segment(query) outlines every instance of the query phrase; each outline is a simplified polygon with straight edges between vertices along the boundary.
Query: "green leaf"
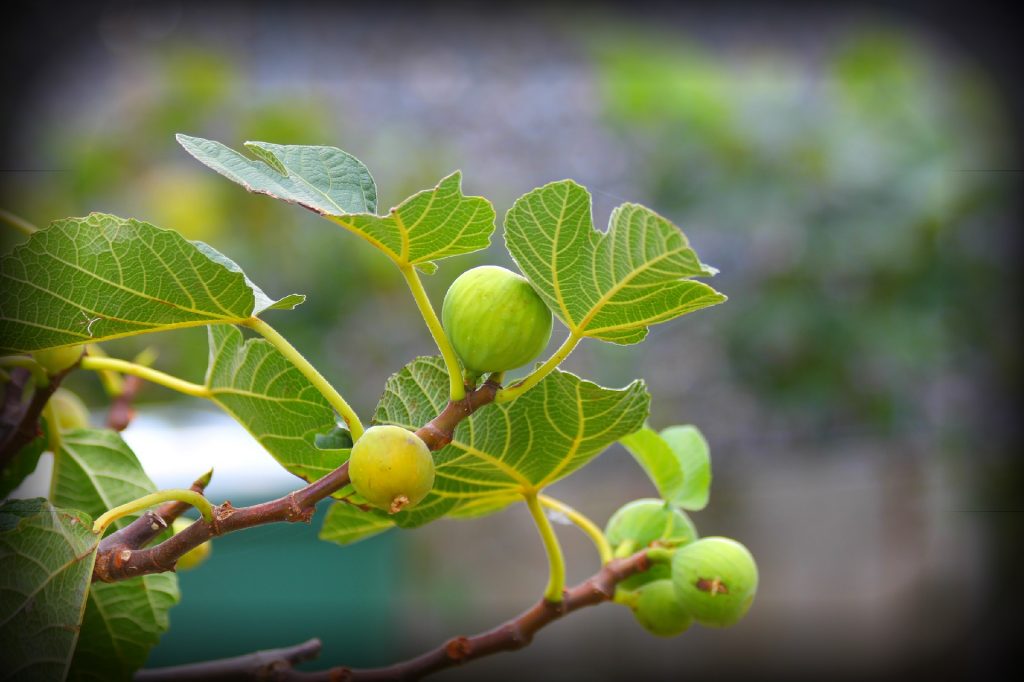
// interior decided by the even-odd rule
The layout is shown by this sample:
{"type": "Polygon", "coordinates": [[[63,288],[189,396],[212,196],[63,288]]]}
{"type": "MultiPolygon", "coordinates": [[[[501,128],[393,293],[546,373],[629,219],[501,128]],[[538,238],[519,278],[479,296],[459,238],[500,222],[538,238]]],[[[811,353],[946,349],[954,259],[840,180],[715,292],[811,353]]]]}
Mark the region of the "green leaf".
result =
{"type": "Polygon", "coordinates": [[[105,214],[92,214],[87,217],[59,220],[33,235],[0,261],[0,354],[11,354],[211,323],[239,323],[270,308],[291,307],[302,301],[295,295],[274,302],[246,278],[237,265],[208,246],[187,241],[178,234],[146,223],[105,214]]]}
{"type": "MultiPolygon", "coordinates": [[[[110,509],[155,491],[156,487],[145,473],[134,454],[117,432],[111,430],[91,429],[74,429],[61,433],[61,446],[56,454],[51,499],[55,505],[81,510],[95,518],[110,509]]],[[[132,518],[125,517],[114,522],[113,527],[119,529],[131,522],[132,518]]]]}
{"type": "Polygon", "coordinates": [[[337,215],[362,212],[376,212],[377,193],[375,184],[368,170],[358,159],[337,148],[322,146],[280,145],[261,142],[246,142],[245,147],[259,160],[252,160],[218,142],[201,138],[179,134],[175,137],[185,150],[202,163],[252,192],[266,195],[302,206],[323,215],[337,215]]]}
{"type": "Polygon", "coordinates": [[[0,507],[0,614],[0,633],[5,679],[34,680],[60,680],[64,678],[75,647],[86,599],[90,586],[98,539],[91,531],[91,519],[80,511],[56,508],[43,498],[29,500],[7,500],[0,507]]]}
{"type": "MultiPolygon", "coordinates": [[[[435,453],[436,470],[434,490],[418,507],[391,517],[401,526],[419,525],[442,515],[473,516],[498,511],[526,492],[538,491],[582,467],[614,441],[640,428],[647,415],[650,399],[642,381],[636,381],[623,389],[607,389],[557,369],[530,391],[513,402],[486,406],[460,423],[450,445],[435,453]]],[[[432,419],[446,405],[448,381],[443,361],[436,358],[419,358],[389,379],[374,420],[414,429],[432,419]]]]}
{"type": "Polygon", "coordinates": [[[45,436],[38,436],[17,451],[0,473],[0,499],[6,498],[10,493],[18,487],[25,478],[35,471],[42,452],[46,450],[47,440],[45,436]]]}
{"type": "Polygon", "coordinates": [[[695,511],[705,508],[708,502],[711,479],[710,458],[708,444],[698,429],[691,425],[668,427],[660,433],[646,427],[621,439],[622,443],[643,468],[657,488],[661,498],[681,508],[695,511]]]}
{"type": "Polygon", "coordinates": [[[205,381],[213,400],[247,429],[285,469],[307,481],[317,480],[343,463],[348,457],[349,449],[323,449],[317,445],[317,436],[328,436],[338,428],[336,413],[323,396],[288,359],[264,339],[243,340],[242,332],[233,326],[219,325],[208,327],[210,357],[205,381]]]}
{"type": "Polygon", "coordinates": [[[607,234],[593,229],[590,192],[570,179],[545,185],[519,198],[505,216],[506,246],[519,267],[551,309],[575,335],[622,344],[640,343],[646,336],[649,326],[725,301],[726,297],[712,288],[689,278],[714,275],[717,270],[701,263],[682,231],[669,221],[643,206],[627,203],[613,210],[607,234]]]}
{"type": "MultiPolygon", "coordinates": [[[[68,680],[129,680],[134,672],[144,664],[149,652],[169,626],[168,611],[179,599],[177,578],[172,572],[138,577],[112,584],[96,583],[90,592],[78,642],[68,675],[68,680]]],[[[109,509],[155,491],[156,487],[145,473],[135,455],[116,432],[110,430],[75,429],[63,433],[56,461],[53,500],[57,505],[77,508],[95,517],[109,509]]],[[[113,527],[122,528],[133,520],[128,517],[116,520],[113,527]]]]}
{"type": "Polygon", "coordinates": [[[365,512],[345,502],[335,502],[329,509],[319,534],[320,539],[336,543],[340,545],[347,545],[379,534],[393,527],[395,523],[385,515],[372,512],[365,512]]]}
{"type": "Polygon", "coordinates": [[[428,274],[436,270],[435,260],[488,248],[496,214],[490,202],[481,197],[465,197],[461,190],[461,173],[455,172],[442,180],[435,188],[422,191],[407,199],[385,216],[362,214],[339,216],[328,216],[331,220],[359,235],[382,250],[399,266],[413,265],[428,274]]]}

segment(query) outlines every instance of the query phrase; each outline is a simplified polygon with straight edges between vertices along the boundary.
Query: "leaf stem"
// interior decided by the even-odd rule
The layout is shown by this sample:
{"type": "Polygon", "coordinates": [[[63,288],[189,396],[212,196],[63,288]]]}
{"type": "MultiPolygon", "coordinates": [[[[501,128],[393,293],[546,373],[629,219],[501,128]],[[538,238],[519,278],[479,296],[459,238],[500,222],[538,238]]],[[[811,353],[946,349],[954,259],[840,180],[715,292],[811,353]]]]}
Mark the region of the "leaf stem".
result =
{"type": "Polygon", "coordinates": [[[611,561],[613,557],[613,551],[606,537],[599,527],[585,515],[561,501],[545,495],[539,495],[538,498],[541,504],[549,508],[556,510],[564,515],[590,537],[599,554],[602,565],[611,561]]]}
{"type": "Polygon", "coordinates": [[[99,372],[105,372],[109,371],[136,376],[145,380],[194,397],[210,398],[212,394],[207,386],[187,381],[155,369],[120,359],[104,357],[85,356],[81,362],[81,367],[99,372]]]}
{"type": "Polygon", "coordinates": [[[109,510],[96,519],[93,526],[93,533],[100,534],[113,522],[123,517],[159,504],[170,501],[178,501],[183,502],[196,508],[207,522],[211,522],[213,518],[213,508],[210,502],[201,494],[193,490],[181,489],[171,489],[155,492],[109,510]]]}
{"type": "Polygon", "coordinates": [[[445,362],[450,381],[450,401],[461,401],[465,396],[465,389],[462,378],[462,372],[458,358],[449,340],[423,287],[418,273],[412,264],[399,267],[408,285],[419,310],[445,362]]]}
{"type": "Polygon", "coordinates": [[[537,492],[524,493],[524,498],[540,534],[546,551],[549,563],[549,578],[544,595],[545,602],[553,603],[562,603],[566,576],[564,557],[561,546],[549,521],[544,512],[538,499],[537,492]]]}
{"type": "Polygon", "coordinates": [[[500,390],[495,399],[497,403],[513,401],[538,383],[554,369],[559,366],[574,349],[582,338],[574,333],[570,333],[568,337],[549,359],[523,379],[509,387],[500,390]]]}
{"type": "Polygon", "coordinates": [[[29,370],[32,374],[35,385],[39,387],[46,387],[49,383],[49,378],[45,369],[37,363],[35,359],[29,356],[5,356],[0,358],[0,367],[21,367],[29,370]]]}
{"type": "Polygon", "coordinates": [[[357,414],[338,392],[302,354],[296,349],[279,333],[268,324],[259,318],[250,318],[244,324],[258,333],[266,339],[279,351],[315,386],[342,418],[348,427],[354,441],[362,436],[364,429],[357,414]]]}
{"type": "Polygon", "coordinates": [[[30,236],[39,229],[28,221],[4,209],[0,209],[0,220],[8,224],[26,236],[30,236]]]}

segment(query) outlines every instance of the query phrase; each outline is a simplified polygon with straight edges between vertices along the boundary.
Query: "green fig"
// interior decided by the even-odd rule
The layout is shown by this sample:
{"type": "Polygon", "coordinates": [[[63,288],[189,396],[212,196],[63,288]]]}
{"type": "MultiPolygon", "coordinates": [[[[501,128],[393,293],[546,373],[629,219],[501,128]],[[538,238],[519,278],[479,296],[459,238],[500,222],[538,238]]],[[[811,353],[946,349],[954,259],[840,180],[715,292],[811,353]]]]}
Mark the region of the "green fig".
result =
{"type": "Polygon", "coordinates": [[[679,601],[671,579],[659,579],[647,583],[636,591],[632,607],[635,618],[646,630],[658,636],[669,637],[677,635],[688,629],[693,622],[693,618],[679,601]]]}
{"type": "MultiPolygon", "coordinates": [[[[207,541],[190,550],[180,557],[175,565],[175,570],[191,570],[207,560],[212,551],[211,541],[207,541]]],[[[186,518],[178,517],[172,525],[172,530],[174,534],[178,533],[189,527],[194,521],[186,518]]]]}
{"type": "Polygon", "coordinates": [[[70,390],[61,387],[55,391],[50,400],[55,413],[59,429],[63,431],[78,428],[89,428],[89,411],[78,396],[70,390]]]}
{"type": "Polygon", "coordinates": [[[758,573],[755,561],[747,548],[734,540],[722,537],[708,537],[682,547],[676,551],[672,561],[672,580],[680,603],[702,625],[723,627],[734,624],[747,612],[753,601],[757,589],[758,573]]]}
{"type": "Polygon", "coordinates": [[[62,347],[39,350],[32,353],[32,356],[38,364],[44,368],[48,374],[56,374],[70,367],[79,361],[83,352],[83,347],[80,345],[62,347]]]}
{"type": "Polygon", "coordinates": [[[377,425],[366,430],[353,446],[349,462],[349,475],[355,491],[374,507],[393,513],[415,506],[429,493],[433,486],[435,472],[433,458],[428,447],[416,434],[401,427],[392,425],[377,425]]]}
{"type": "Polygon", "coordinates": [[[626,541],[632,541],[637,551],[655,542],[677,546],[691,542],[697,538],[697,531],[693,523],[685,512],[673,507],[662,500],[653,498],[645,498],[632,501],[623,506],[613,514],[606,527],[605,533],[610,544],[615,548],[626,541]]]}
{"type": "Polygon", "coordinates": [[[546,347],[552,331],[552,316],[550,310],[525,278],[506,269],[495,266],[480,266],[465,272],[453,282],[445,296],[442,308],[443,327],[467,370],[477,374],[506,371],[525,365],[537,357],[546,347]]]}

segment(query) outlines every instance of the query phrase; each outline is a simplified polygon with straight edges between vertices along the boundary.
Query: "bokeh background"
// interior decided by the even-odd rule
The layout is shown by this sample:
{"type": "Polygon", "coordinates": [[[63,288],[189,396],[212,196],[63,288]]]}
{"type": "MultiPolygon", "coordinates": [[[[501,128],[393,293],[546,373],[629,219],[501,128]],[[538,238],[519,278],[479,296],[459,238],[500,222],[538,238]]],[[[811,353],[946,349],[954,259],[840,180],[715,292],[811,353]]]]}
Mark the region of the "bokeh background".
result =
{"type": "MultiPolygon", "coordinates": [[[[593,609],[551,626],[527,649],[447,673],[441,679],[568,679],[838,677],[918,673],[985,674],[1005,652],[1019,592],[1013,539],[1020,526],[1017,396],[1020,375],[1018,98],[996,20],[963,33],[954,14],[933,20],[890,9],[799,10],[751,3],[702,10],[641,5],[478,12],[470,5],[368,10],[350,5],[241,5],[104,2],[55,17],[56,5],[36,4],[10,31],[1,208],[39,226],[61,217],[103,210],[169,227],[231,255],[269,294],[307,293],[305,305],[270,320],[336,384],[361,414],[370,415],[388,375],[433,347],[399,275],[372,247],[303,210],[250,194],[193,161],[173,140],[178,131],[238,145],[245,140],[340,146],[368,164],[387,208],[461,167],[467,193],[486,195],[498,209],[499,229],[490,251],[445,261],[425,285],[438,306],[450,281],[481,262],[512,266],[502,247],[500,220],[517,196],[549,181],[571,177],[591,189],[597,226],[623,201],[643,202],[683,227],[704,260],[722,270],[714,283],[730,302],[655,328],[642,347],[584,343],[566,368],[609,386],[644,377],[653,396],[651,425],[697,424],[711,443],[714,478],[710,507],[693,516],[703,534],[735,536],[751,548],[761,567],[760,593],[748,618],[728,631],[695,629],[672,641],[651,638],[618,606],[593,609]]],[[[486,519],[392,532],[345,549],[316,541],[316,527],[263,527],[216,541],[211,561],[181,578],[183,599],[149,665],[196,661],[322,638],[326,649],[315,666],[384,664],[513,616],[537,597],[547,569],[529,516],[521,505],[486,519]]],[[[182,486],[214,464],[210,496],[243,505],[296,487],[238,426],[203,405],[148,386],[127,437],[160,487],[182,486]]],[[[551,490],[601,523],[623,502],[655,492],[628,454],[616,445],[585,470],[551,490]]],[[[205,333],[191,330],[105,344],[109,353],[126,358],[153,345],[159,367],[197,380],[206,366],[205,333]]],[[[573,527],[561,528],[574,581],[596,569],[592,548],[573,527]]],[[[94,375],[69,380],[103,421],[106,400],[94,375]]],[[[8,229],[0,234],[5,251],[21,238],[8,229]]]]}

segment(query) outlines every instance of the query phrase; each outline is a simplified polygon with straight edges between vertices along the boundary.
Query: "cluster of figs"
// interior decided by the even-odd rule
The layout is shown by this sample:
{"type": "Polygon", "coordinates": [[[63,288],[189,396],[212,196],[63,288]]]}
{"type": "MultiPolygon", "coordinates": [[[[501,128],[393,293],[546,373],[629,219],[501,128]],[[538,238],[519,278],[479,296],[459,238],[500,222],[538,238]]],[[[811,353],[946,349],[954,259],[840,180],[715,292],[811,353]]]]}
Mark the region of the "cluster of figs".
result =
{"type": "Polygon", "coordinates": [[[674,548],[670,561],[656,563],[648,570],[629,577],[617,585],[616,601],[631,608],[636,619],[646,630],[660,636],[671,637],[686,631],[694,622],[707,626],[722,627],[736,623],[750,608],[757,590],[758,572],[752,555],[741,543],[726,537],[708,537],[699,539],[693,522],[683,511],[659,499],[639,499],[624,505],[609,520],[605,533],[617,556],[624,556],[648,547],[674,548]]]}

